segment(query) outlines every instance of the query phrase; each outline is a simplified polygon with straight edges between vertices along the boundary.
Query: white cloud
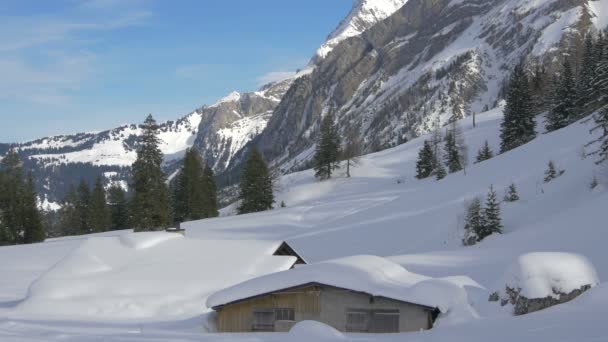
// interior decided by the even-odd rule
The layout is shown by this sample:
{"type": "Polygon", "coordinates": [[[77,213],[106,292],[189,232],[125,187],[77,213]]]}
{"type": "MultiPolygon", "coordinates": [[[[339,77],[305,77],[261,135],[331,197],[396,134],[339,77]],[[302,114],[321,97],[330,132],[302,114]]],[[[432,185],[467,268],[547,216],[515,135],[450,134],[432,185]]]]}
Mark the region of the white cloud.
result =
{"type": "Polygon", "coordinates": [[[293,76],[297,73],[296,72],[288,71],[273,71],[260,76],[257,79],[258,84],[261,85],[284,80],[293,76]]]}

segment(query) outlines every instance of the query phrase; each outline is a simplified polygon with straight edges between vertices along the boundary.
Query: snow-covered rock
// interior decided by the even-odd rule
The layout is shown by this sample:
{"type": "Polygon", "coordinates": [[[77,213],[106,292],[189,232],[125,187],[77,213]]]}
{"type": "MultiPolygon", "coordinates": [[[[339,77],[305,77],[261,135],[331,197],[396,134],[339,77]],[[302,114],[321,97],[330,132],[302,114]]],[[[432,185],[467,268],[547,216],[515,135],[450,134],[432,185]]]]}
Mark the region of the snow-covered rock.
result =
{"type": "Polygon", "coordinates": [[[522,255],[513,263],[497,285],[499,290],[493,295],[495,300],[501,300],[503,305],[510,303],[514,306],[514,314],[523,314],[536,311],[572,300],[583,292],[600,284],[595,268],[587,258],[578,254],[559,252],[535,252],[522,255]]]}

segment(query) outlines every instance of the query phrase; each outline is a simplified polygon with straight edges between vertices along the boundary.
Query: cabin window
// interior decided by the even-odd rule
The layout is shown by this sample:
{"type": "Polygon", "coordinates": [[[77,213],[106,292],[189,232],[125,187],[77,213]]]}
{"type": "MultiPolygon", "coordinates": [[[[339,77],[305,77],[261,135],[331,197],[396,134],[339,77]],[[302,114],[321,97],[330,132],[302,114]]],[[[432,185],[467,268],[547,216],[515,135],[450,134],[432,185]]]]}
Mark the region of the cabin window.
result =
{"type": "Polygon", "coordinates": [[[253,331],[274,331],[275,314],[274,309],[254,309],[253,314],[253,328],[252,326],[253,331]]]}
{"type": "Polygon", "coordinates": [[[277,308],[279,309],[275,309],[275,319],[278,321],[295,321],[295,310],[292,308],[277,308]]]}
{"type": "Polygon", "coordinates": [[[295,321],[295,310],[292,308],[278,308],[274,309],[270,308],[256,308],[253,312],[253,331],[274,331],[275,325],[275,321],[295,321]]]}
{"type": "Polygon", "coordinates": [[[400,315],[399,310],[379,310],[357,309],[349,309],[346,313],[346,332],[360,332],[383,333],[392,333],[399,332],[399,317],[400,315]]]}
{"type": "Polygon", "coordinates": [[[347,316],[347,320],[346,332],[369,332],[369,324],[371,316],[371,311],[363,309],[349,309],[346,314],[347,316]]]}
{"type": "Polygon", "coordinates": [[[370,326],[370,332],[375,333],[395,333],[399,332],[399,310],[374,310],[372,313],[372,318],[370,326]]]}

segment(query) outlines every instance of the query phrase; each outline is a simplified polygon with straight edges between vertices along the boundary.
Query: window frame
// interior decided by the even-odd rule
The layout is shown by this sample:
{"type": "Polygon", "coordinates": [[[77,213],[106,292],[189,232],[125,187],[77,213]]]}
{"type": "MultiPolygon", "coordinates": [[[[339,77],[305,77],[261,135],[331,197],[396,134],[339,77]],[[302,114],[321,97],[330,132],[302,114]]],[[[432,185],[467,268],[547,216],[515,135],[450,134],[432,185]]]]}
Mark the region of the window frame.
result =
{"type": "Polygon", "coordinates": [[[252,312],[252,331],[271,332],[275,330],[275,314],[274,309],[270,308],[254,308],[252,312]],[[271,323],[266,321],[267,318],[271,318],[271,323]],[[260,319],[263,314],[265,319],[260,319]]]}

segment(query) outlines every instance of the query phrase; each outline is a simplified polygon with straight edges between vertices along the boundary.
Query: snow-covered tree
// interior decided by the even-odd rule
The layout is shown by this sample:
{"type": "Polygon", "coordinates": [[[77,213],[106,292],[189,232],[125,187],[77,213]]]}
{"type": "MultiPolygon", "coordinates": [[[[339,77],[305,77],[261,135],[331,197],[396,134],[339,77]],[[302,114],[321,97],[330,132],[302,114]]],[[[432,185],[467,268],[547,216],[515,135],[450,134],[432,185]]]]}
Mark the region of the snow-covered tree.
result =
{"type": "Polygon", "coordinates": [[[483,227],[478,233],[479,242],[486,237],[495,233],[501,234],[503,227],[501,222],[501,218],[500,203],[498,202],[497,195],[492,185],[489,190],[483,211],[483,227]]]}
{"type": "Polygon", "coordinates": [[[466,146],[459,126],[457,121],[452,121],[445,137],[444,152],[444,159],[449,173],[454,173],[463,170],[466,165],[466,146]]]}
{"type": "Polygon", "coordinates": [[[437,180],[440,180],[446,177],[447,175],[447,173],[442,161],[439,159],[437,159],[436,162],[435,175],[437,180]]]}
{"type": "Polygon", "coordinates": [[[545,172],[544,182],[547,183],[558,177],[558,172],[556,168],[555,164],[552,160],[548,162],[547,169],[545,172]]]}
{"type": "Polygon", "coordinates": [[[477,164],[478,163],[493,158],[494,154],[489,145],[488,141],[486,140],[483,146],[478,152],[476,159],[477,164]]]}
{"type": "Polygon", "coordinates": [[[478,232],[483,229],[483,212],[481,200],[477,196],[467,204],[464,222],[464,236],[462,241],[464,246],[468,246],[476,244],[479,241],[478,232]]]}
{"type": "Polygon", "coordinates": [[[589,145],[597,145],[598,147],[593,151],[589,154],[594,154],[598,156],[596,164],[604,163],[608,158],[608,105],[602,109],[596,114],[594,116],[595,125],[591,131],[591,132],[600,131],[601,133],[600,137],[590,142],[589,145]]]}
{"type": "Polygon", "coordinates": [[[504,200],[507,202],[514,202],[519,200],[520,199],[515,183],[512,183],[508,188],[506,192],[504,200]]]}

